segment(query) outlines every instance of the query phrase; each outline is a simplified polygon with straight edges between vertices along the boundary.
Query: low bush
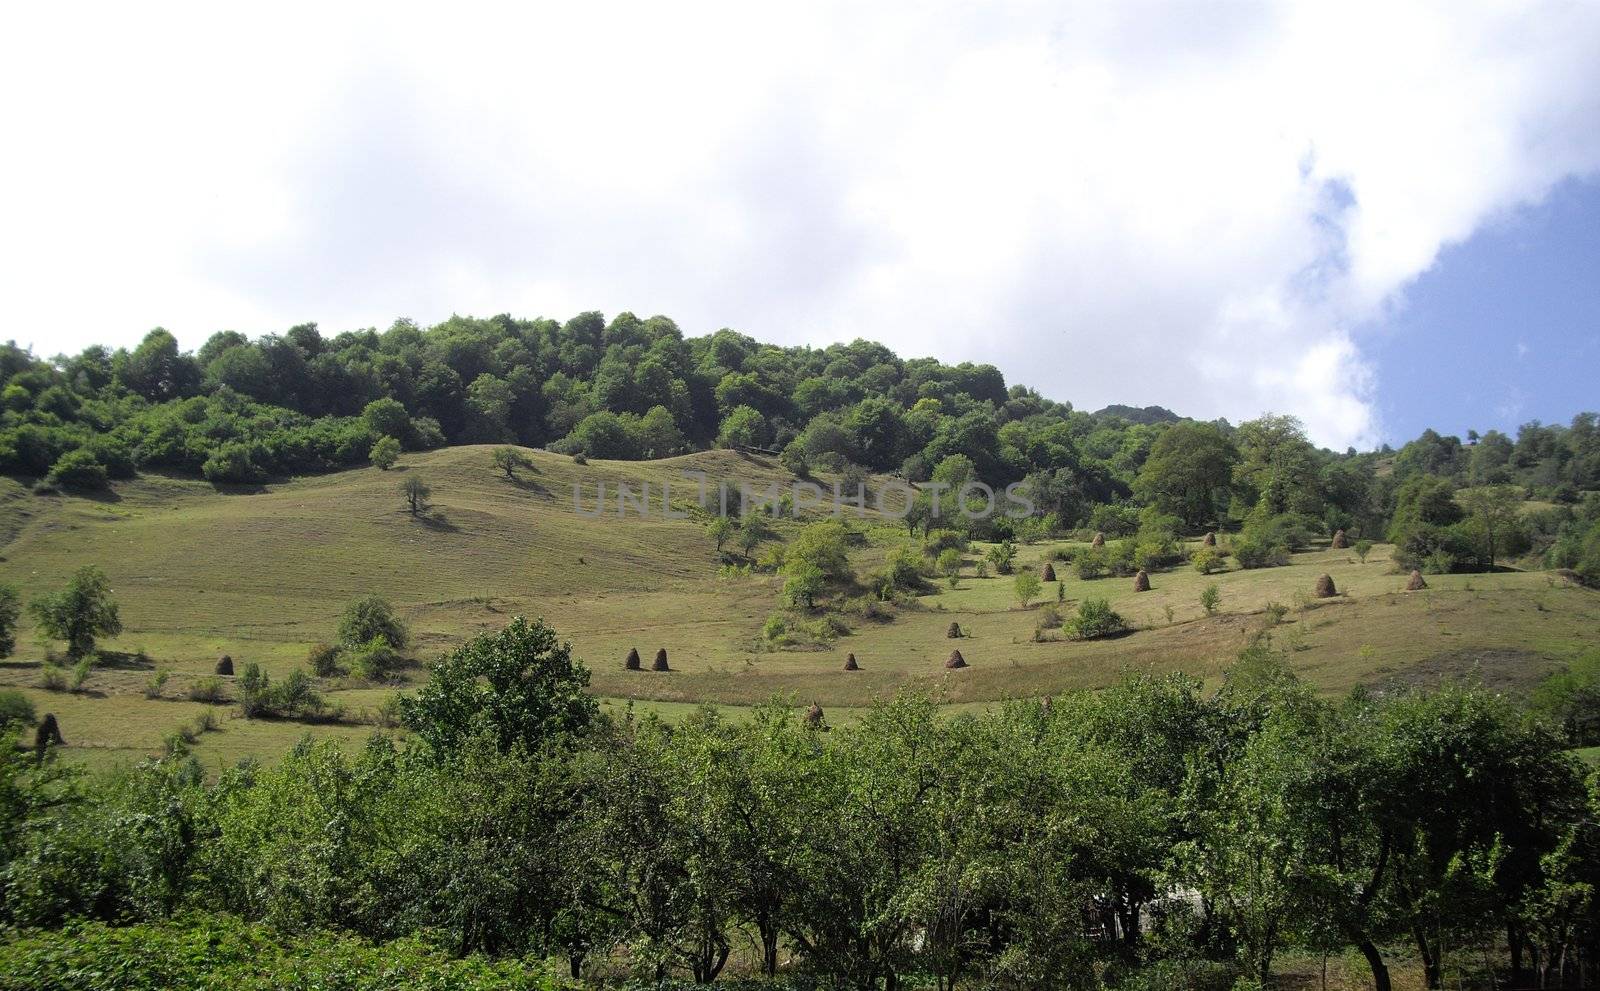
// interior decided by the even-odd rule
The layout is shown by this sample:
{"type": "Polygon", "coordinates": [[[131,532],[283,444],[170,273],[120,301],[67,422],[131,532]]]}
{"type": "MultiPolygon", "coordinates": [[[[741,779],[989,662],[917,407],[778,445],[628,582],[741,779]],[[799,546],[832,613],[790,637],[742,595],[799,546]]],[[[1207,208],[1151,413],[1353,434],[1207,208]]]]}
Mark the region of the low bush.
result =
{"type": "Polygon", "coordinates": [[[221,678],[216,676],[207,676],[196,680],[191,684],[187,692],[188,698],[193,701],[209,703],[220,703],[228,700],[221,678]]]}
{"type": "Polygon", "coordinates": [[[163,991],[170,988],[228,988],[232,991],[276,991],[287,988],[337,987],[343,991],[418,991],[448,988],[454,991],[553,991],[560,986],[540,965],[517,961],[490,961],[480,956],[459,959],[413,938],[376,944],[325,929],[310,935],[286,935],[275,929],[219,915],[192,915],[161,923],[114,926],[98,923],[74,923],[61,930],[22,932],[0,944],[0,991],[47,988],[57,991],[163,991]]]}
{"type": "Polygon", "coordinates": [[[1085,599],[1080,605],[1076,615],[1064,623],[1064,631],[1069,638],[1075,640],[1084,640],[1107,636],[1124,631],[1128,628],[1124,618],[1111,609],[1108,601],[1104,599],[1085,599]]]}

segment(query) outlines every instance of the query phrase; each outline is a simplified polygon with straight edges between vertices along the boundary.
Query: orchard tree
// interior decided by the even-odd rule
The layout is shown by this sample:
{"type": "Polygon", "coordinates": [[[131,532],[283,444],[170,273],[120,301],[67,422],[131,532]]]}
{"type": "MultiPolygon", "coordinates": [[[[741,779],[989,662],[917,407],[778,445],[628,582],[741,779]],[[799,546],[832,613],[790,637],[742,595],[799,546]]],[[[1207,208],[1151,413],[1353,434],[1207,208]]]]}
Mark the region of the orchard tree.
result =
{"type": "Polygon", "coordinates": [[[451,753],[476,733],[488,732],[504,750],[518,744],[535,754],[555,736],[585,731],[598,717],[598,704],[587,691],[590,675],[583,663],[571,656],[571,644],[557,640],[556,632],[543,621],[517,617],[503,630],[478,636],[435,665],[428,680],[416,695],[401,698],[402,720],[438,753],[451,753]]]}
{"type": "Polygon", "coordinates": [[[67,642],[69,657],[80,658],[93,651],[97,639],[104,636],[114,636],[123,630],[107,576],[96,566],[85,566],[77,571],[63,590],[40,598],[31,603],[30,609],[40,627],[51,637],[67,642]]]}

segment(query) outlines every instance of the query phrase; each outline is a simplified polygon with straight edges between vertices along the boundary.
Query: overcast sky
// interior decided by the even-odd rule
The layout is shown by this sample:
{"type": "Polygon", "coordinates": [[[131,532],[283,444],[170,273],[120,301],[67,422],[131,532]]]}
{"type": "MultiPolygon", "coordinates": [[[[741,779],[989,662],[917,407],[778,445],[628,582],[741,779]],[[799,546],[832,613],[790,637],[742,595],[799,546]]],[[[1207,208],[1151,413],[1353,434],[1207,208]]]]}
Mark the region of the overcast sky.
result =
{"type": "MultiPolygon", "coordinates": [[[[996,363],[1015,381],[1080,406],[1159,403],[1193,416],[1244,419],[1268,409],[1301,415],[1318,442],[1337,447],[1394,438],[1396,397],[1452,388],[1413,361],[1385,365],[1416,285],[1447,247],[1543,206],[1557,185],[1590,182],[1600,168],[1600,4],[1205,4],[767,4],[548,4],[544,12],[449,5],[255,8],[29,5],[9,10],[0,44],[0,289],[13,337],[43,354],[133,342],[159,324],[193,348],[218,328],[261,333],[316,319],[326,332],[459,314],[567,317],[582,309],[670,314],[691,335],[727,326],[784,344],[877,338],[904,354],[996,363]]],[[[1517,331],[1466,323],[1460,347],[1511,346],[1517,331]]]]}

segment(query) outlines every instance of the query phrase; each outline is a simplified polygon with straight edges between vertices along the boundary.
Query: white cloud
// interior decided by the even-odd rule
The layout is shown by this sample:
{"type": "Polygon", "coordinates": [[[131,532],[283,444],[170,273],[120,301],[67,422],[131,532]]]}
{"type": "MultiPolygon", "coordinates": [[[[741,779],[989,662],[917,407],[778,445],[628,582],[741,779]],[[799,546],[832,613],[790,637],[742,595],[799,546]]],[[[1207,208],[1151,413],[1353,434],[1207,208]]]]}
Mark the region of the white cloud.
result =
{"type": "Polygon", "coordinates": [[[290,7],[248,17],[205,5],[157,16],[130,7],[13,13],[0,53],[8,153],[0,160],[0,283],[17,340],[49,353],[103,340],[126,344],[160,323],[194,346],[220,327],[260,332],[315,318],[331,330],[467,312],[565,316],[584,308],[670,313],[692,334],[726,325],[792,343],[874,336],[907,353],[996,362],[1015,380],[1081,405],[1159,402],[1193,415],[1244,418],[1266,409],[1298,413],[1323,444],[1372,442],[1376,381],[1361,340],[1446,244],[1600,161],[1600,6],[1039,4],[881,7],[742,4],[552,6],[545,10],[290,7]]]}

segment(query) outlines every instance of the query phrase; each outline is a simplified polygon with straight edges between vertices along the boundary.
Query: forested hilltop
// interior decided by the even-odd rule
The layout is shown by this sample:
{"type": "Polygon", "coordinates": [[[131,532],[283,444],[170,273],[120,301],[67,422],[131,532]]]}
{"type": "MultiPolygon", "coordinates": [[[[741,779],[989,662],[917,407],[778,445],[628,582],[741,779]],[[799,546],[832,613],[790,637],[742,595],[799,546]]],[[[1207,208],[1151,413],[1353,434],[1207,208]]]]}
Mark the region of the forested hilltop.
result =
{"type": "Polygon", "coordinates": [[[792,470],[898,472],[910,481],[978,479],[997,487],[1024,480],[1047,529],[1086,525],[1113,535],[1138,531],[1140,509],[1152,507],[1193,533],[1210,526],[1245,525],[1270,553],[1309,532],[1388,537],[1402,546],[1403,563],[1443,570],[1488,567],[1509,556],[1539,552],[1552,564],[1600,575],[1600,538],[1583,495],[1600,487],[1600,436],[1595,413],[1579,413],[1568,427],[1525,424],[1514,439],[1492,430],[1463,441],[1429,431],[1398,450],[1337,453],[1314,449],[1291,418],[1268,416],[1236,426],[1179,419],[1165,409],[1113,406],[1092,415],[1005,380],[994,366],[900,358],[883,345],[861,340],[820,349],[772,347],[730,330],[688,339],[669,318],[585,312],[567,321],[453,318],[426,330],[409,321],[325,338],[314,323],[252,340],[234,331],[217,332],[195,353],[182,352],[170,332],[154,329],[134,350],[99,348],[44,360],[10,343],[0,351],[0,471],[63,487],[95,488],[143,469],[197,474],[222,485],[364,465],[384,443],[414,450],[464,443],[517,443],[600,459],[658,458],[712,446],[775,448],[792,470]],[[1555,504],[1500,533],[1491,518],[1510,500],[1541,499],[1555,504]],[[1493,486],[1515,486],[1482,511],[1470,503],[1493,486]]]}

